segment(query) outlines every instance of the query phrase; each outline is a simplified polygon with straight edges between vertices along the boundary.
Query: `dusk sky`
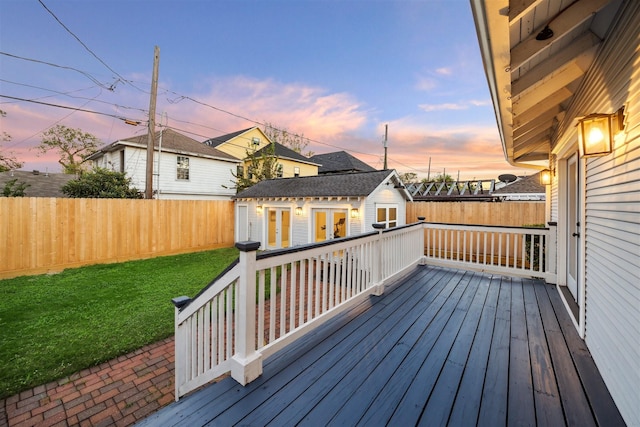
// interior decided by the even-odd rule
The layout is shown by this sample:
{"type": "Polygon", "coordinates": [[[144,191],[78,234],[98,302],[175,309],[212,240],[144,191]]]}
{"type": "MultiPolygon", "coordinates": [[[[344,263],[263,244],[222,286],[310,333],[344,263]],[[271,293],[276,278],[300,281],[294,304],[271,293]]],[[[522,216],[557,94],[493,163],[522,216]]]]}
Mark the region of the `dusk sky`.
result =
{"type": "Polygon", "coordinates": [[[501,173],[532,174],[536,170],[512,168],[504,159],[468,0],[268,0],[200,1],[0,0],[0,108],[8,114],[0,120],[1,129],[13,138],[0,149],[13,152],[25,170],[60,171],[56,155],[39,156],[35,149],[44,131],[58,123],[97,135],[103,144],[148,132],[147,128],[154,46],[160,47],[157,122],[165,112],[170,127],[199,141],[266,122],[311,139],[307,150],[319,154],[343,149],[378,169],[383,167],[384,125],[389,124],[388,165],[401,173],[412,172],[426,178],[431,157],[431,176],[444,172],[460,179],[495,178],[501,173]],[[142,121],[142,126],[127,126],[123,119],[142,121]],[[57,105],[49,106],[7,98],[18,98],[57,105]],[[58,106],[89,110],[83,112],[58,106]]]}

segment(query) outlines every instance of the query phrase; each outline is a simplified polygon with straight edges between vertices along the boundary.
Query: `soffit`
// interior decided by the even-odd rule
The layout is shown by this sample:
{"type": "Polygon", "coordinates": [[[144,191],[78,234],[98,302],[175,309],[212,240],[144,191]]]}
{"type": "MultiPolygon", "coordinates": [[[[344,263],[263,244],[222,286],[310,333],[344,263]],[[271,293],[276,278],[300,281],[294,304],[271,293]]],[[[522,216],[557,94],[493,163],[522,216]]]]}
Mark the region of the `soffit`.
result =
{"type": "Polygon", "coordinates": [[[606,36],[623,0],[471,0],[482,55],[484,60],[506,158],[510,163],[519,165],[548,159],[557,126],[563,119],[585,74],[593,62],[599,47],[606,36]]]}

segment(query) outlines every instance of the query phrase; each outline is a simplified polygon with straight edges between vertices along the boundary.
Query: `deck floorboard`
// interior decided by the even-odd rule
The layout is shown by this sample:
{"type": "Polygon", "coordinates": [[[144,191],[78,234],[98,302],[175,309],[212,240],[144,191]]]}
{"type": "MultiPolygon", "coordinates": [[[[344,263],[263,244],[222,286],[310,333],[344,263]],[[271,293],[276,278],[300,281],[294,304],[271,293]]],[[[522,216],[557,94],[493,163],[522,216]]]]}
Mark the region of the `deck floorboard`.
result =
{"type": "Polygon", "coordinates": [[[143,420],[140,426],[269,425],[374,425],[480,425],[493,426],[516,425],[619,425],[621,418],[583,342],[578,336],[555,288],[541,281],[427,266],[418,268],[379,297],[371,297],[329,321],[265,361],[262,376],[243,388],[229,377],[196,391],[143,420]]]}

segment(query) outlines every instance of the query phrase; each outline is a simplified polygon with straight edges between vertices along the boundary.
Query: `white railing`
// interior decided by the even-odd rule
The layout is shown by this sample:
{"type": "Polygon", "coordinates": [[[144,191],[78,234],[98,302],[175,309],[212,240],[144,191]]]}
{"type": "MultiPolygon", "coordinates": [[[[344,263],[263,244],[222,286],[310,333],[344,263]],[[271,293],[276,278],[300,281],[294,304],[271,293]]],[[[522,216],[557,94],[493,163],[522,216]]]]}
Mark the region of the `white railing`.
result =
{"type": "Polygon", "coordinates": [[[258,254],[258,242],[241,242],[236,245],[240,250],[239,260],[208,287],[192,299],[181,297],[173,300],[176,306],[175,341],[176,399],[226,373],[244,385],[256,378],[262,373],[262,360],[332,317],[370,295],[382,295],[385,284],[394,280],[417,265],[423,258],[422,223],[353,237],[258,254]]]}
{"type": "Polygon", "coordinates": [[[556,283],[556,227],[550,224],[549,228],[487,226],[431,223],[424,223],[425,256],[429,264],[508,275],[541,278],[550,283],[556,283]]]}
{"type": "Polygon", "coordinates": [[[315,244],[257,254],[258,242],[242,242],[235,244],[240,250],[240,258],[192,300],[186,297],[176,298],[175,343],[176,399],[228,372],[243,386],[262,374],[262,360],[342,311],[372,295],[381,295],[387,283],[395,280],[420,263],[424,263],[513,275],[528,275],[555,283],[555,229],[512,228],[421,223],[315,244]]]}

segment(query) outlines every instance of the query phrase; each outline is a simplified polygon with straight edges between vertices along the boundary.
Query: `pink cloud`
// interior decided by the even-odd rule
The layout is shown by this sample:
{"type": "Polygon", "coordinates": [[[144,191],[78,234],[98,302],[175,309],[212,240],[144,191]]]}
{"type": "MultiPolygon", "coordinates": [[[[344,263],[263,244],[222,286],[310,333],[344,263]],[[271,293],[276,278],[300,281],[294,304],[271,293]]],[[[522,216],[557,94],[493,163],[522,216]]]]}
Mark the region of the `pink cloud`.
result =
{"type": "MultiPolygon", "coordinates": [[[[255,125],[253,121],[268,122],[311,139],[312,143],[306,148],[317,153],[345,150],[376,168],[382,168],[384,123],[374,124],[372,117],[374,112],[349,93],[332,93],[323,88],[297,83],[285,83],[270,79],[262,80],[242,76],[201,80],[197,89],[186,95],[199,101],[198,103],[171,93],[172,87],[169,83],[160,83],[157,110],[158,123],[163,112],[167,113],[170,126],[200,141],[209,138],[255,125]]],[[[389,166],[403,172],[416,171],[425,178],[430,156],[432,175],[446,169],[448,173],[461,171],[461,176],[487,178],[515,169],[504,162],[497,130],[493,127],[434,125],[412,117],[406,117],[389,122],[389,166]]],[[[117,118],[53,108],[24,103],[2,105],[8,116],[1,120],[3,130],[12,135],[12,141],[2,146],[16,152],[18,159],[25,162],[24,170],[37,169],[55,172],[60,170],[55,153],[38,157],[33,147],[37,146],[42,132],[57,123],[81,129],[97,136],[105,144],[134,135],[146,133],[146,123],[134,128],[117,118]]],[[[131,109],[101,104],[88,104],[85,108],[144,121],[144,110],[148,108],[148,94],[122,84],[112,93],[107,93],[99,98],[117,105],[136,107],[131,109]]],[[[440,108],[456,109],[484,105],[484,101],[469,101],[459,104],[441,104],[440,108]]],[[[135,84],[143,90],[148,90],[142,83],[135,84]]]]}

